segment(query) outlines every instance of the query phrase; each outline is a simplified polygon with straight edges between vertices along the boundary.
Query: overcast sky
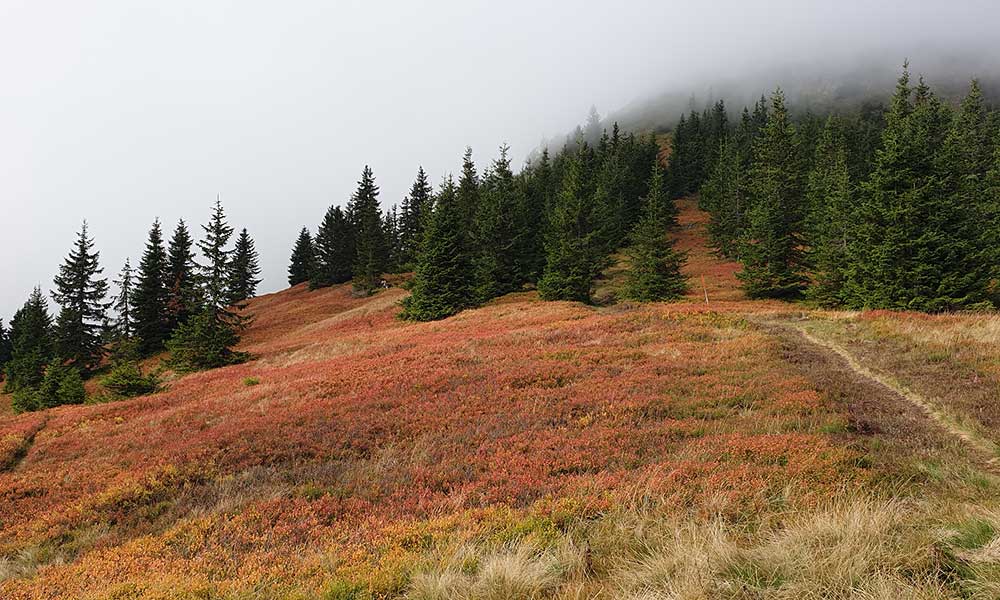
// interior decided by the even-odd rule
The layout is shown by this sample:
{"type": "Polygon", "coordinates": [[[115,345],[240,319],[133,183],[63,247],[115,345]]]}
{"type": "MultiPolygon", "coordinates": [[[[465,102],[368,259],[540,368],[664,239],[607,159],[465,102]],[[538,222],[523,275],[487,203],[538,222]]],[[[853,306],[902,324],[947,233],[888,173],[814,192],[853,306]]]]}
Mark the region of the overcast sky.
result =
{"type": "Polygon", "coordinates": [[[990,1],[687,2],[661,1],[572,2],[508,1],[359,2],[143,1],[90,1],[0,0],[0,315],[6,323],[36,283],[46,291],[82,220],[88,219],[108,277],[114,276],[127,256],[137,265],[149,224],[158,216],[168,233],[180,217],[195,227],[205,221],[218,193],[233,226],[248,228],[256,240],[264,271],[263,292],[284,288],[288,255],[300,226],[314,228],[329,204],[346,202],[365,163],[373,167],[385,206],[400,202],[421,163],[437,183],[445,172],[458,171],[464,146],[471,145],[481,166],[506,141],[517,163],[546,136],[561,135],[583,120],[592,104],[605,114],[653,93],[791,61],[804,66],[856,60],[863,54],[896,64],[904,57],[968,46],[995,50],[1000,10],[990,1]]]}

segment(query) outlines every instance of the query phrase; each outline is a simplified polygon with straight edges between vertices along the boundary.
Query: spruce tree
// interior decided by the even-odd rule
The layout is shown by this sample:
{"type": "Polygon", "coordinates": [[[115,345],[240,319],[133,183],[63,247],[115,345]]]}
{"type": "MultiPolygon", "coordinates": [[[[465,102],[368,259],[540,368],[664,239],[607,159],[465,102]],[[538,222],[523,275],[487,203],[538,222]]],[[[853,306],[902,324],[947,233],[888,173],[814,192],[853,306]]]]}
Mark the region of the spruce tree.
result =
{"type": "Polygon", "coordinates": [[[650,191],[644,203],[641,217],[630,236],[631,245],[628,249],[629,263],[623,294],[625,298],[641,302],[670,300],[681,296],[686,288],[685,276],[680,272],[685,256],[673,248],[673,243],[668,236],[668,229],[676,222],[671,202],[663,184],[663,176],[658,166],[654,163],[650,180],[650,191]]]}
{"type": "Polygon", "coordinates": [[[546,265],[538,284],[539,295],[545,300],[568,300],[589,302],[593,278],[599,273],[603,264],[600,244],[598,224],[595,219],[592,193],[588,193],[587,171],[588,153],[585,145],[569,158],[564,176],[552,215],[546,247],[546,265]]]}
{"type": "Polygon", "coordinates": [[[425,237],[418,255],[411,295],[403,301],[402,317],[410,320],[427,321],[448,317],[474,304],[474,283],[472,275],[472,261],[466,236],[464,207],[460,204],[455,184],[449,175],[442,185],[437,195],[434,209],[426,225],[425,237]]]}
{"type": "Polygon", "coordinates": [[[384,240],[386,258],[384,267],[386,272],[395,273],[400,272],[400,257],[401,251],[400,246],[399,219],[396,205],[392,205],[390,209],[383,214],[382,226],[385,242],[384,240]]]}
{"type": "Polygon", "coordinates": [[[12,353],[12,348],[9,333],[4,327],[2,319],[0,319],[0,379],[4,378],[6,364],[10,361],[12,353]]]}
{"type": "Polygon", "coordinates": [[[400,248],[399,257],[400,267],[407,271],[415,268],[415,260],[420,248],[426,223],[429,219],[431,212],[433,191],[424,169],[420,166],[415,180],[408,194],[403,200],[399,217],[399,244],[400,248]]]}
{"type": "Polygon", "coordinates": [[[133,338],[135,332],[134,309],[134,284],[133,270],[127,257],[118,277],[114,282],[119,290],[113,305],[116,317],[113,329],[115,338],[119,340],[128,340],[133,338]]]}
{"type": "Polygon", "coordinates": [[[464,216],[464,223],[467,230],[472,231],[479,201],[480,192],[479,188],[480,182],[473,159],[471,147],[467,147],[463,159],[463,166],[457,189],[458,201],[464,216]]]}
{"type": "Polygon", "coordinates": [[[942,178],[941,154],[950,123],[950,112],[931,92],[923,81],[915,88],[910,88],[908,71],[904,68],[886,118],[882,147],[876,156],[875,167],[863,189],[856,234],[851,245],[845,290],[848,305],[858,308],[869,307],[934,311],[949,309],[984,301],[987,297],[988,268],[978,249],[978,239],[969,233],[970,207],[956,204],[947,192],[946,179],[942,178]]]}
{"type": "Polygon", "coordinates": [[[198,266],[195,260],[193,249],[193,241],[185,222],[181,219],[175,228],[168,246],[167,271],[165,282],[167,289],[167,333],[172,332],[192,315],[200,311],[202,303],[202,297],[198,282],[198,266]]]}
{"type": "Polygon", "coordinates": [[[771,297],[791,297],[800,293],[804,286],[804,279],[800,236],[802,187],[797,135],[788,115],[780,88],[772,95],[770,112],[760,136],[753,144],[753,162],[749,175],[749,190],[753,198],[746,230],[741,241],[741,260],[745,269],[738,275],[748,296],[752,298],[771,297]]]}
{"type": "Polygon", "coordinates": [[[225,321],[233,314],[229,309],[230,303],[230,277],[232,269],[234,250],[227,247],[234,230],[227,222],[221,201],[217,199],[208,223],[202,226],[204,237],[197,243],[206,264],[201,265],[200,280],[206,308],[225,321]]]}
{"type": "Polygon", "coordinates": [[[78,234],[75,245],[61,267],[54,281],[56,288],[52,293],[53,298],[61,307],[55,326],[56,351],[58,356],[66,361],[71,366],[83,372],[89,372],[98,366],[104,354],[103,341],[103,327],[106,321],[106,312],[108,305],[105,301],[108,290],[107,280],[99,277],[103,270],[99,264],[99,252],[95,251],[93,239],[89,237],[86,221],[78,234]]]}
{"type": "Polygon", "coordinates": [[[518,275],[518,280],[522,282],[535,282],[539,278],[545,263],[545,250],[544,243],[549,215],[553,202],[552,166],[547,149],[544,149],[539,159],[519,174],[516,182],[520,190],[517,195],[518,205],[515,216],[517,229],[520,233],[514,241],[518,275]]]}
{"type": "Polygon", "coordinates": [[[751,201],[748,185],[748,172],[750,164],[750,135],[746,120],[738,129],[725,137],[721,143],[718,159],[701,191],[700,202],[703,208],[709,212],[712,218],[708,226],[711,242],[723,256],[735,259],[739,258],[739,241],[743,236],[751,201]]]}
{"type": "Polygon", "coordinates": [[[314,265],[313,272],[309,279],[310,289],[316,289],[346,282],[351,279],[353,272],[354,254],[351,227],[348,217],[340,207],[331,205],[318,229],[314,242],[314,265]]]}
{"type": "Polygon", "coordinates": [[[509,148],[505,145],[500,147],[500,154],[482,180],[480,200],[475,221],[474,240],[473,276],[475,280],[475,294],[478,301],[483,302],[518,289],[521,283],[519,276],[515,251],[517,237],[523,232],[516,230],[516,214],[519,204],[517,195],[519,191],[515,183],[508,155],[509,148]]]}
{"type": "MultiPolygon", "coordinates": [[[[937,158],[939,175],[943,183],[944,192],[964,223],[955,223],[956,227],[964,229],[968,244],[966,252],[976,263],[992,265],[991,277],[1000,275],[997,269],[1000,258],[1000,233],[996,226],[998,215],[989,199],[989,173],[993,163],[993,149],[992,129],[981,88],[977,80],[973,80],[937,158]]],[[[956,234],[962,235],[961,231],[956,229],[956,234]]]]}
{"type": "Polygon", "coordinates": [[[314,244],[308,228],[303,227],[300,232],[295,244],[288,269],[288,277],[289,285],[292,286],[308,281],[315,268],[314,244]]]}
{"type": "Polygon", "coordinates": [[[258,254],[253,240],[249,235],[246,228],[242,228],[237,238],[230,267],[228,283],[228,300],[231,305],[241,306],[248,300],[256,295],[256,289],[261,280],[259,276],[261,272],[258,254]]]}
{"type": "Polygon", "coordinates": [[[377,288],[387,265],[387,255],[386,240],[378,198],[379,189],[376,185],[371,168],[366,165],[352,201],[353,210],[356,226],[356,239],[353,279],[355,289],[364,293],[370,293],[377,288]]]}
{"type": "Polygon", "coordinates": [[[812,273],[812,284],[807,291],[809,297],[824,305],[833,306],[843,302],[843,290],[848,253],[854,228],[854,210],[850,175],[842,124],[836,117],[830,116],[827,121],[817,145],[812,169],[809,173],[806,188],[806,202],[808,209],[806,224],[807,261],[812,273]]]}
{"type": "Polygon", "coordinates": [[[22,307],[16,312],[11,320],[8,334],[11,350],[11,357],[6,366],[5,392],[12,393],[37,388],[41,383],[44,376],[45,367],[54,356],[53,323],[40,288],[36,287],[22,307]]]}
{"type": "Polygon", "coordinates": [[[149,232],[145,249],[138,270],[133,297],[131,299],[135,334],[138,339],[138,351],[144,355],[150,355],[163,349],[164,343],[170,332],[169,312],[168,261],[163,242],[161,228],[159,220],[155,220],[149,232]]]}

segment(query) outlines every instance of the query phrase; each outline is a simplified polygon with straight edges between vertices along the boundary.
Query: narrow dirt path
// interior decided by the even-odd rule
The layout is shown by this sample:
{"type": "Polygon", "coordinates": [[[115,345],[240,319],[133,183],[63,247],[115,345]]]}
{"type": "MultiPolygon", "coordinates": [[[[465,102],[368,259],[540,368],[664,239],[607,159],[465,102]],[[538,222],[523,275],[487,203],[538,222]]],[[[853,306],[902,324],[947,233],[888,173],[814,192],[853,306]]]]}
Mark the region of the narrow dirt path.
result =
{"type": "Polygon", "coordinates": [[[782,329],[796,334],[802,341],[837,357],[854,375],[875,385],[915,408],[921,416],[949,435],[960,440],[969,449],[981,457],[983,465],[996,474],[1000,474],[1000,451],[995,443],[964,427],[928,398],[908,388],[891,376],[877,372],[864,365],[849,351],[835,342],[817,337],[801,326],[783,319],[763,318],[756,316],[748,316],[749,320],[767,329],[782,329]]]}

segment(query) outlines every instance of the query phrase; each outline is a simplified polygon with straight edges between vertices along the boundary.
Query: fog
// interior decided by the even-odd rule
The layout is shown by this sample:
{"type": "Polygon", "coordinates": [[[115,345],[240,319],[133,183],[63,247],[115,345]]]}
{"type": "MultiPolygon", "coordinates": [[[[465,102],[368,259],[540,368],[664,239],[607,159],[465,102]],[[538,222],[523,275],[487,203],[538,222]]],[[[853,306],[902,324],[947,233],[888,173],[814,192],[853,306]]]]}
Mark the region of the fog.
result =
{"type": "Polygon", "coordinates": [[[674,2],[662,1],[576,2],[497,1],[375,2],[122,1],[62,2],[0,0],[0,315],[6,322],[36,284],[47,290],[82,221],[87,218],[109,280],[128,256],[137,265],[150,223],[158,216],[168,233],[180,217],[195,228],[207,219],[211,203],[220,195],[232,225],[250,229],[262,258],[264,292],[284,288],[288,255],[299,227],[314,229],[328,205],[347,201],[365,164],[373,166],[384,207],[401,201],[421,164],[435,180],[459,168],[464,146],[471,145],[480,166],[487,164],[499,144],[508,142],[518,163],[546,138],[558,138],[585,119],[591,105],[645,127],[657,107],[684,101],[694,104],[727,92],[753,97],[779,83],[799,91],[836,86],[857,72],[876,73],[890,85],[900,62],[909,56],[915,72],[933,68],[937,77],[995,76],[1000,7],[990,1],[914,2],[674,2]]]}

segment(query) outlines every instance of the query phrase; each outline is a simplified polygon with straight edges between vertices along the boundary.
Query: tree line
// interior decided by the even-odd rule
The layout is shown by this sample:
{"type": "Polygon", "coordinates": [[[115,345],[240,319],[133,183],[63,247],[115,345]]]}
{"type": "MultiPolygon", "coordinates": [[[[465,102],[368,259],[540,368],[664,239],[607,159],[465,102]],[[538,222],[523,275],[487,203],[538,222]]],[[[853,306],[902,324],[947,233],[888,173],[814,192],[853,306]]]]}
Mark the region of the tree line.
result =
{"type": "Polygon", "coordinates": [[[166,244],[159,219],[152,223],[138,268],[133,268],[128,258],[114,282],[117,292],[113,295],[85,221],[70,252],[59,269],[50,296],[60,308],[53,318],[41,288],[36,287],[5,328],[0,320],[0,371],[5,375],[5,392],[13,394],[13,407],[17,412],[85,401],[83,380],[100,373],[103,387],[112,398],[147,393],[159,387],[156,373],[143,373],[139,360],[169,349],[168,365],[178,371],[210,368],[238,361],[245,357],[232,349],[249,317],[242,312],[260,282],[257,250],[245,227],[230,245],[234,230],[227,222],[222,204],[217,199],[208,223],[202,226],[203,236],[196,244],[185,222],[180,220],[166,244]],[[195,247],[202,253],[199,263],[195,247]]]}
{"type": "Polygon", "coordinates": [[[924,80],[913,83],[906,64],[887,106],[869,104],[851,113],[819,116],[806,113],[793,118],[779,89],[751,110],[745,108],[737,124],[728,124],[721,102],[709,113],[688,116],[677,126],[669,173],[677,193],[700,191],[700,205],[711,213],[711,240],[720,253],[742,263],[741,283],[750,298],[805,298],[826,306],[937,311],[990,306],[998,302],[996,284],[1000,277],[1000,113],[990,110],[975,79],[963,101],[955,108],[938,98],[924,80]]]}
{"type": "Polygon", "coordinates": [[[382,274],[412,272],[411,294],[403,302],[402,318],[421,321],[443,318],[511,292],[535,286],[543,299],[590,302],[594,279],[610,264],[612,253],[627,244],[630,267],[622,295],[637,300],[665,300],[683,294],[682,255],[673,249],[668,233],[677,212],[666,186],[666,177],[657,161],[659,148],[653,135],[623,134],[615,123],[611,132],[603,131],[595,145],[587,142],[582,131],[553,156],[546,149],[517,173],[512,170],[508,147],[501,145],[498,156],[481,173],[467,148],[458,178],[448,174],[435,191],[421,167],[398,212],[395,204],[383,214],[380,210],[373,172],[366,166],[355,191],[345,206],[329,206],[314,236],[304,227],[295,242],[288,269],[289,285],[306,283],[312,290],[350,281],[358,293],[371,293],[382,284],[382,274]]]}

